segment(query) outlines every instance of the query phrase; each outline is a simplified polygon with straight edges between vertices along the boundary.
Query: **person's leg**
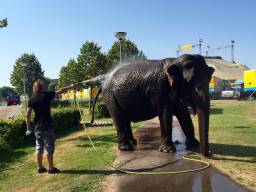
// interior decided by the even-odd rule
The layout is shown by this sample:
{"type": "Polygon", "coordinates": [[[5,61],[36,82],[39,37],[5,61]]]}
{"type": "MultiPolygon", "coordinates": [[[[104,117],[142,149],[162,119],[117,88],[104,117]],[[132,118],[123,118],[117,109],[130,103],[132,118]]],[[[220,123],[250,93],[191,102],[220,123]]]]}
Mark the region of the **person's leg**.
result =
{"type": "Polygon", "coordinates": [[[47,158],[49,167],[48,172],[50,174],[58,173],[61,171],[57,169],[54,165],[53,157],[55,149],[55,139],[54,130],[50,129],[52,130],[49,130],[45,131],[45,138],[44,140],[45,144],[45,148],[47,152],[47,158]]]}
{"type": "Polygon", "coordinates": [[[38,153],[37,156],[37,161],[38,169],[42,169],[43,167],[42,162],[43,158],[43,154],[42,153],[38,153]]]}
{"type": "Polygon", "coordinates": [[[54,167],[53,158],[53,154],[47,154],[47,158],[49,166],[49,170],[52,170],[54,167]]]}
{"type": "Polygon", "coordinates": [[[36,146],[37,161],[38,169],[44,168],[43,167],[42,162],[43,158],[44,144],[44,142],[42,132],[36,131],[35,130],[36,146]]]}
{"type": "Polygon", "coordinates": [[[36,145],[36,159],[38,167],[38,173],[43,173],[47,172],[46,168],[43,167],[42,163],[43,159],[44,143],[43,136],[42,132],[39,131],[35,131],[36,145]]]}

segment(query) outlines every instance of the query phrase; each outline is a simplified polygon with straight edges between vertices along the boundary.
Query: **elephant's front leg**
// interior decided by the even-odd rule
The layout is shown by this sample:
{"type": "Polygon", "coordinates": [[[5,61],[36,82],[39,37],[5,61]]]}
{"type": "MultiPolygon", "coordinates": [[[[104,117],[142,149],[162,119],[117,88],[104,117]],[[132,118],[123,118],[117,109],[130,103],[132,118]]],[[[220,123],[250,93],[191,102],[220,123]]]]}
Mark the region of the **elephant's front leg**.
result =
{"type": "Polygon", "coordinates": [[[176,149],[173,144],[172,139],[172,114],[168,109],[164,109],[162,113],[159,116],[160,123],[161,129],[161,144],[158,151],[167,153],[170,152],[175,152],[176,150],[176,149]]]}
{"type": "Polygon", "coordinates": [[[186,141],[185,143],[188,149],[194,148],[199,146],[199,142],[195,137],[194,128],[190,114],[187,106],[180,104],[182,105],[178,105],[180,106],[176,108],[175,113],[176,116],[184,133],[186,137],[186,141]]]}

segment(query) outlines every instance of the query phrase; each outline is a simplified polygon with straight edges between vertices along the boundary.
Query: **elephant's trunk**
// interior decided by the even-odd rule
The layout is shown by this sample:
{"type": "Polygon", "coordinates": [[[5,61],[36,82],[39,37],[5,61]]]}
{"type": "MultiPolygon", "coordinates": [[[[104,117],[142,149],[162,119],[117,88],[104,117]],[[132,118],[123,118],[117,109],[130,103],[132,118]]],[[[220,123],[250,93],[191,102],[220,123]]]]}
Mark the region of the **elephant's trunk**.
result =
{"type": "Polygon", "coordinates": [[[210,155],[209,146],[209,136],[208,138],[209,130],[209,119],[210,111],[209,113],[210,107],[210,102],[209,98],[208,98],[204,100],[204,101],[201,105],[197,107],[198,121],[199,127],[200,145],[201,154],[208,157],[210,155]]]}

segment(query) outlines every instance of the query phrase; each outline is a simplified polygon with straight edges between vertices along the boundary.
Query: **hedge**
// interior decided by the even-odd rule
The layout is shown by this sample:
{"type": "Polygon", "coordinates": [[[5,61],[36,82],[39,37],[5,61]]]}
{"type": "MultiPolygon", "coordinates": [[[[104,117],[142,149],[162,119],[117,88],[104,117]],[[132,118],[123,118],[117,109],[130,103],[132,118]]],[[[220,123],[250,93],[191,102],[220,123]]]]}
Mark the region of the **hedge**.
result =
{"type": "Polygon", "coordinates": [[[98,118],[105,118],[110,117],[110,115],[105,103],[101,102],[97,103],[96,102],[95,111],[95,117],[98,118]]]}
{"type": "MultiPolygon", "coordinates": [[[[6,120],[0,120],[0,150],[2,150],[10,147],[14,147],[22,143],[25,143],[29,141],[33,137],[27,137],[25,136],[26,126],[25,122],[24,115],[12,119],[6,120]]],[[[69,129],[78,125],[80,121],[80,116],[79,111],[74,109],[69,108],[67,109],[53,109],[52,111],[52,115],[53,125],[55,129],[57,134],[65,130],[69,129]]]]}
{"type": "MultiPolygon", "coordinates": [[[[52,102],[51,106],[55,108],[73,107],[76,107],[75,102],[74,100],[62,100],[64,101],[59,100],[56,100],[52,101],[52,102]]],[[[78,106],[85,107],[89,107],[89,101],[77,100],[76,102],[80,105],[78,106]]]]}

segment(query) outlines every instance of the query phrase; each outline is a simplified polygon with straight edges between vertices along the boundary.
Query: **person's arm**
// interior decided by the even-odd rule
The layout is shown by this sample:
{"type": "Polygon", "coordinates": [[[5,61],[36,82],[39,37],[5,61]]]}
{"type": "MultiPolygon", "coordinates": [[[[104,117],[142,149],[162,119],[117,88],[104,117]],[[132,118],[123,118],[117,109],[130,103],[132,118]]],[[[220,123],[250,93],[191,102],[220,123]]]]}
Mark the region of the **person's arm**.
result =
{"type": "Polygon", "coordinates": [[[26,122],[27,130],[30,130],[30,121],[32,110],[32,108],[30,107],[27,108],[26,118],[26,122]]]}
{"type": "Polygon", "coordinates": [[[69,85],[60,89],[55,92],[56,94],[56,96],[58,96],[63,93],[67,92],[69,90],[74,88],[75,86],[76,85],[72,84],[70,85],[69,85]]]}

